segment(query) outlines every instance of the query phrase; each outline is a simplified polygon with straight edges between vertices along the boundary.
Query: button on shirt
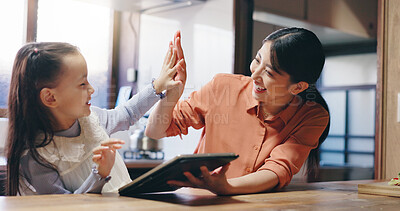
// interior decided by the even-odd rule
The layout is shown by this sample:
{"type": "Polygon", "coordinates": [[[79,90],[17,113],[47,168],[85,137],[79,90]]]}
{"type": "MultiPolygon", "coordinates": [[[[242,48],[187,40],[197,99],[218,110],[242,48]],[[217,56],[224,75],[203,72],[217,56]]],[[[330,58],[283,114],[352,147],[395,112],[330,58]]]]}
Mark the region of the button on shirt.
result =
{"type": "Polygon", "coordinates": [[[264,120],[260,110],[259,102],[252,97],[253,81],[250,77],[230,74],[218,74],[207,84],[198,91],[193,92],[187,100],[179,101],[174,109],[172,122],[167,131],[167,136],[186,135],[190,126],[196,129],[204,128],[195,153],[214,153],[233,152],[239,155],[238,159],[234,160],[226,174],[228,178],[239,177],[259,170],[269,170],[275,173],[279,179],[278,189],[288,185],[294,174],[299,171],[308,156],[310,150],[317,147],[319,138],[328,124],[329,114],[321,105],[310,101],[305,102],[296,95],[286,108],[276,115],[264,120]]]}

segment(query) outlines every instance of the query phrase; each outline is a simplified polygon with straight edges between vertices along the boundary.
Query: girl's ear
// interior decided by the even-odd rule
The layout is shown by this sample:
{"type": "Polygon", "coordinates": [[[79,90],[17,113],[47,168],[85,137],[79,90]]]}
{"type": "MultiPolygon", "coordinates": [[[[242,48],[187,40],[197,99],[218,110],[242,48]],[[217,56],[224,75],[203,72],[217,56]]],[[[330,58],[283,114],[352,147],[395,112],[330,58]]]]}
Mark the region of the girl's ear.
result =
{"type": "Polygon", "coordinates": [[[53,90],[48,88],[43,88],[40,92],[40,98],[43,104],[48,107],[51,108],[53,108],[57,106],[57,102],[55,98],[53,90]]]}
{"type": "Polygon", "coordinates": [[[309,86],[309,84],[307,82],[301,81],[300,82],[293,84],[289,87],[289,91],[292,95],[296,95],[307,89],[309,86]]]}

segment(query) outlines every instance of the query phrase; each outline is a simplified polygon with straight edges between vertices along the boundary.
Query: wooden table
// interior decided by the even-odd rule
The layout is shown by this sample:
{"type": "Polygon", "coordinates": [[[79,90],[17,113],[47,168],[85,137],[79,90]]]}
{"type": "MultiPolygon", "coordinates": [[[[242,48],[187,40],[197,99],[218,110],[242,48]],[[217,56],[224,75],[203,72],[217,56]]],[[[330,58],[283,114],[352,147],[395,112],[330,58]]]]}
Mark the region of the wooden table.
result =
{"type": "Polygon", "coordinates": [[[135,198],[125,197],[120,197],[115,194],[98,195],[94,194],[68,195],[50,195],[15,197],[0,197],[0,210],[27,210],[31,211],[38,210],[116,210],[158,210],[163,211],[174,210],[172,211],[189,209],[198,210],[279,210],[283,209],[298,210],[389,210],[400,210],[400,198],[361,194],[357,194],[357,184],[378,182],[369,180],[368,181],[327,182],[319,183],[297,184],[292,184],[279,192],[230,196],[216,196],[206,190],[184,188],[176,191],[167,193],[147,194],[135,198]]]}

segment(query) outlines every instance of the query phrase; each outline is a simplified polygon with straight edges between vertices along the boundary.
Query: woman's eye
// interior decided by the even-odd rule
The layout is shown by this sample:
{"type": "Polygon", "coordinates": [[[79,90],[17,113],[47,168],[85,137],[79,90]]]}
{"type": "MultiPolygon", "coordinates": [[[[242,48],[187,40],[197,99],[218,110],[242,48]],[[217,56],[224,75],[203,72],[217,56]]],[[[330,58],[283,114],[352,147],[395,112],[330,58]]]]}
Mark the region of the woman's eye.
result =
{"type": "Polygon", "coordinates": [[[85,83],[81,83],[80,86],[85,86],[87,84],[85,83]]]}
{"type": "Polygon", "coordinates": [[[261,63],[260,62],[258,58],[254,58],[254,59],[257,63],[261,63]]]}
{"type": "Polygon", "coordinates": [[[265,71],[268,75],[272,77],[273,75],[269,72],[271,71],[266,70],[265,71]]]}

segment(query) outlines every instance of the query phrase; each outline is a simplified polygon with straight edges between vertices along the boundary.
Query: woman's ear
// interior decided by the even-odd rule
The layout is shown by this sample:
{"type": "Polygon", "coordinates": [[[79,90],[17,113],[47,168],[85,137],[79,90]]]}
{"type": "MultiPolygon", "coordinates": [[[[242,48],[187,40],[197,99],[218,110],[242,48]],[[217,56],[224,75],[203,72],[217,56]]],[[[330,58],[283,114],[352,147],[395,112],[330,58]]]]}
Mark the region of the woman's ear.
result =
{"type": "Polygon", "coordinates": [[[50,108],[53,108],[57,106],[57,102],[55,98],[53,90],[48,88],[43,88],[40,92],[40,98],[42,103],[46,106],[50,108]]]}
{"type": "Polygon", "coordinates": [[[292,95],[296,95],[307,89],[309,86],[309,84],[307,82],[301,81],[300,82],[293,84],[289,87],[289,91],[292,95]]]}

